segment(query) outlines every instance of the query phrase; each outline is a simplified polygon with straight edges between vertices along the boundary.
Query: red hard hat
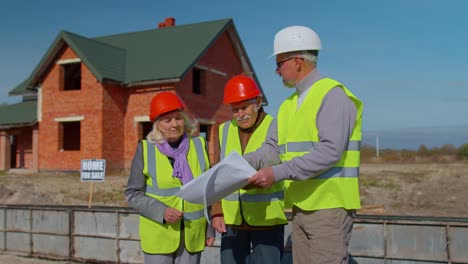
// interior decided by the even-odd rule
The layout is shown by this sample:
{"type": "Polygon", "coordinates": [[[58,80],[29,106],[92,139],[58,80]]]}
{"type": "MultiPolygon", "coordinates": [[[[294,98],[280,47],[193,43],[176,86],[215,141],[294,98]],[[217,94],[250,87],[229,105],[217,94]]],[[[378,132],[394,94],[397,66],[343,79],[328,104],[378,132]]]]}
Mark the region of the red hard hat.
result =
{"type": "Polygon", "coordinates": [[[225,87],[224,94],[224,103],[227,104],[234,103],[258,97],[261,93],[255,81],[250,77],[243,75],[238,75],[231,78],[227,83],[225,87]]]}
{"type": "Polygon", "coordinates": [[[151,101],[150,106],[150,115],[149,113],[150,120],[154,121],[156,118],[166,113],[176,110],[181,109],[181,111],[184,107],[184,104],[176,94],[169,92],[162,92],[153,97],[151,101]]]}

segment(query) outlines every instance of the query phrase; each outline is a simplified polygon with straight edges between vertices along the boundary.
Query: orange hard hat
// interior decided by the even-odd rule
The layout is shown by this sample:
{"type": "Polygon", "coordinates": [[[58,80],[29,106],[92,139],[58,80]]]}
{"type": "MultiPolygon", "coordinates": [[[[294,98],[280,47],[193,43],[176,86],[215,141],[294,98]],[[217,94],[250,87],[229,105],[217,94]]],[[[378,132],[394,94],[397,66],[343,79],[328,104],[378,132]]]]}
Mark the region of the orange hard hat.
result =
{"type": "Polygon", "coordinates": [[[150,104],[150,115],[149,113],[150,120],[154,121],[156,118],[164,114],[178,109],[182,110],[184,109],[184,105],[180,98],[175,94],[170,92],[161,92],[153,97],[150,104]]]}
{"type": "Polygon", "coordinates": [[[224,94],[224,103],[227,104],[234,103],[254,98],[260,96],[261,92],[253,78],[243,75],[238,75],[231,78],[227,83],[225,87],[224,94]]]}

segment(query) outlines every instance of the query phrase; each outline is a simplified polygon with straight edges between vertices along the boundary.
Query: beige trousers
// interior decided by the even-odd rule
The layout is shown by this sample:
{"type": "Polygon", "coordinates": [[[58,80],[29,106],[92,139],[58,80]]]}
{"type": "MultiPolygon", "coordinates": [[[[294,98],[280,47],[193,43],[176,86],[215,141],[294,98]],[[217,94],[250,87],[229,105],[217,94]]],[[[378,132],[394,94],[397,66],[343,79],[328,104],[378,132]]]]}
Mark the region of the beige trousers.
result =
{"type": "Polygon", "coordinates": [[[312,211],[304,211],[297,207],[293,207],[292,236],[293,264],[347,264],[349,259],[348,248],[352,230],[354,215],[354,211],[348,211],[342,208],[338,208],[312,211]]]}

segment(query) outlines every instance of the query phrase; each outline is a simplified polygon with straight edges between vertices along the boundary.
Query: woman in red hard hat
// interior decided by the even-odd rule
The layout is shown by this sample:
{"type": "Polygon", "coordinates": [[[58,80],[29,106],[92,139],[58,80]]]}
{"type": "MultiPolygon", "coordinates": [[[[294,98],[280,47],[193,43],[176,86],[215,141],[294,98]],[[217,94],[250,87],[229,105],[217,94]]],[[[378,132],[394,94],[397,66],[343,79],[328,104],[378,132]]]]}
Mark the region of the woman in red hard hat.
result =
{"type": "Polygon", "coordinates": [[[154,97],[150,104],[150,119],[153,123],[153,130],[147,135],[147,139],[139,142],[133,159],[132,166],[125,195],[131,207],[138,211],[140,215],[140,237],[145,263],[187,263],[198,264],[205,245],[211,246],[214,241],[214,233],[207,240],[206,231],[207,224],[203,212],[203,205],[193,204],[183,200],[176,195],[180,187],[210,168],[206,148],[206,141],[201,137],[191,137],[196,130],[196,125],[184,111],[184,105],[178,96],[171,92],[161,92],[154,97]]]}

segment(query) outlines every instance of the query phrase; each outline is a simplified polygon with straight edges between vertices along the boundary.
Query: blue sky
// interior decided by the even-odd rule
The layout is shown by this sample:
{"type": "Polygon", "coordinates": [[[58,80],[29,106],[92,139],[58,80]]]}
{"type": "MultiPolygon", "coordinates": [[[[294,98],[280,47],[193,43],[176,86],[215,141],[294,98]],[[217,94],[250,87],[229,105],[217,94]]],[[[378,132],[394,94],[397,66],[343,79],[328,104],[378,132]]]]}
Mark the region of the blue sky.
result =
{"type": "Polygon", "coordinates": [[[93,37],[151,29],[168,17],[175,17],[177,25],[227,18],[232,18],[262,87],[269,101],[266,111],[275,116],[280,104],[292,91],[283,87],[280,78],[274,74],[275,60],[270,58],[275,33],[286,26],[303,25],[314,29],[321,37],[323,49],[320,53],[318,67],[322,74],[339,80],[364,102],[365,107],[363,121],[364,141],[371,143],[378,134],[381,147],[417,148],[421,143],[431,147],[447,143],[457,146],[468,142],[468,15],[468,1],[460,0],[435,1],[431,0],[402,0],[382,1],[360,0],[353,1],[325,0],[284,1],[281,5],[272,1],[222,1],[218,0],[196,1],[154,1],[88,0],[73,1],[53,0],[36,1],[32,0],[17,0],[3,2],[0,11],[0,30],[2,37],[0,44],[0,103],[12,103],[20,101],[20,97],[9,97],[7,93],[29,75],[62,29],[87,37],[93,37]]]}

